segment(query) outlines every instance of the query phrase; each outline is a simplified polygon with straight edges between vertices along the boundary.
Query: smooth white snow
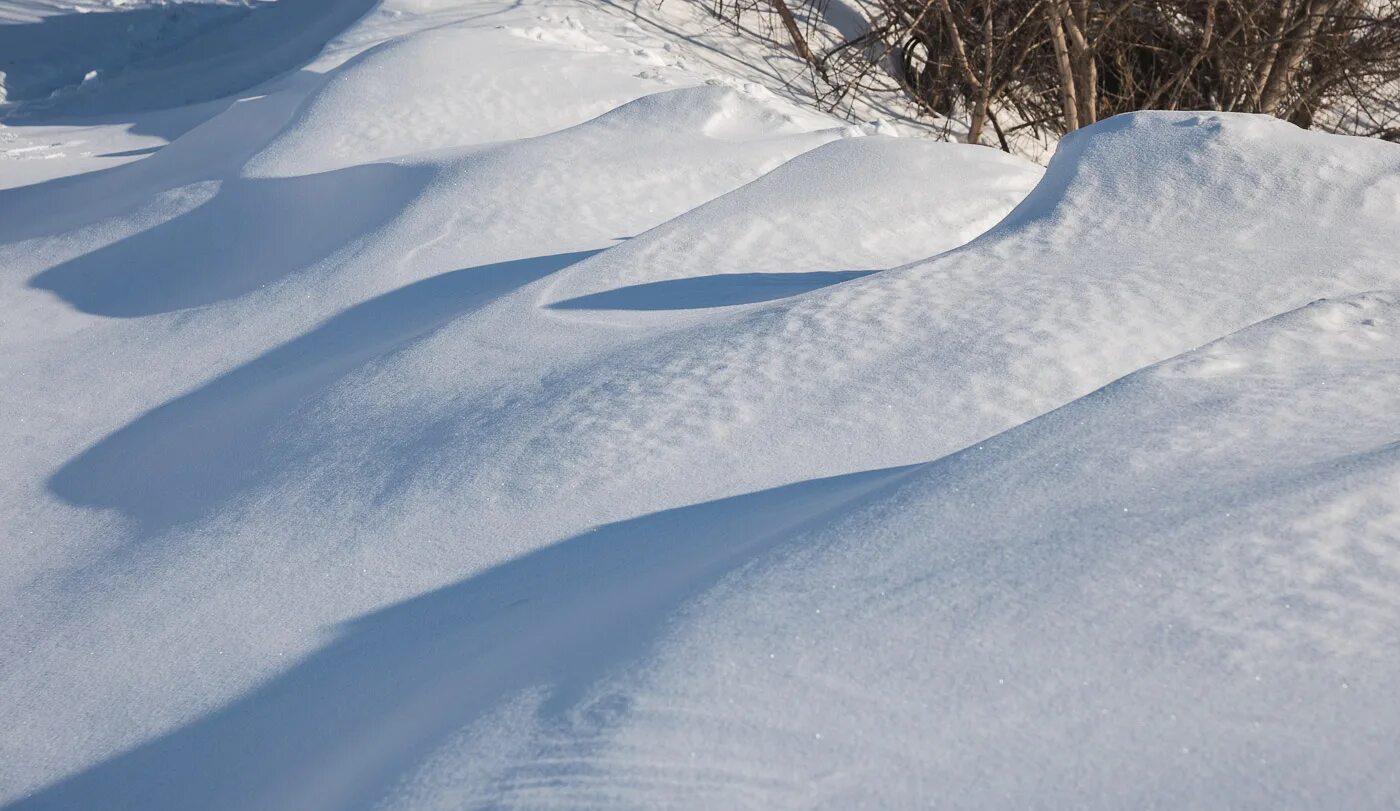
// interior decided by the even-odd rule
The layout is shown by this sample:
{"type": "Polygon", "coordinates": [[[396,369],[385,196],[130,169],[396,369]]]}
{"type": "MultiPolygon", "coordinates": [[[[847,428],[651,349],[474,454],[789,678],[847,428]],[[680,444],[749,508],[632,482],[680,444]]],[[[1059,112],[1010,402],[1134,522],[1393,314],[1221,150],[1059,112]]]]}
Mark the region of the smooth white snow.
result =
{"type": "MultiPolygon", "coordinates": [[[[209,27],[62,50],[40,41],[75,18],[169,12],[143,3],[85,14],[30,0],[4,0],[0,41],[26,41],[24,86],[64,82],[79,55],[107,60],[88,84],[52,97],[12,97],[0,133],[0,803],[9,808],[310,808],[1395,806],[1400,721],[1390,689],[1400,675],[1400,434],[1400,148],[1247,116],[1155,112],[1115,118],[1066,139],[1047,170],[989,149],[894,136],[888,124],[842,122],[801,106],[758,67],[726,76],[687,9],[632,14],[606,3],[389,0],[372,9],[315,0],[210,10],[209,27]]],[[[761,67],[764,46],[734,38],[742,61],[761,67]]]]}

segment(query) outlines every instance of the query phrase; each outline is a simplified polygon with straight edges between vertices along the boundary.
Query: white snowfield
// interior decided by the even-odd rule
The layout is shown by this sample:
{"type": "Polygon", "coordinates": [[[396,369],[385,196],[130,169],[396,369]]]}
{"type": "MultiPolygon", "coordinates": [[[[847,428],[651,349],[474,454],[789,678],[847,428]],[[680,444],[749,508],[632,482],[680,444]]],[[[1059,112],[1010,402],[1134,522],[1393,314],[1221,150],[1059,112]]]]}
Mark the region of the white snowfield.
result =
{"type": "Polygon", "coordinates": [[[698,7],[617,7],[605,0],[287,0],[244,7],[0,0],[0,45],[14,43],[0,144],[0,807],[11,809],[913,808],[1393,808],[1400,804],[1400,180],[1400,147],[1239,115],[1147,113],[1115,118],[1068,137],[1046,170],[990,149],[896,136],[890,124],[850,125],[801,106],[764,78],[760,44],[725,68],[698,7]],[[72,31],[92,37],[93,50],[52,45],[72,31]]]}

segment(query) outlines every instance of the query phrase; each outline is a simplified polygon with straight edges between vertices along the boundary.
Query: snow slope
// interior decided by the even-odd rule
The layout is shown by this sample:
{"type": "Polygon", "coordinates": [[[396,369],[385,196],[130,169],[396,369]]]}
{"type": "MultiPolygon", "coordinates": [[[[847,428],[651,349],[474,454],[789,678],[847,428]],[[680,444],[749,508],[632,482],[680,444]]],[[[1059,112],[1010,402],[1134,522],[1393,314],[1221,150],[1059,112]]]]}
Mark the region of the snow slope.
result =
{"type": "MultiPolygon", "coordinates": [[[[1043,417],[933,463],[885,473],[883,486],[764,546],[770,548],[680,612],[651,654],[560,701],[555,693],[525,690],[517,703],[443,748],[396,796],[399,807],[654,807],[696,796],[717,807],[905,807],[938,797],[957,807],[1388,806],[1400,790],[1394,768],[1396,645],[1400,467],[1393,418],[1400,403],[1400,297],[1393,293],[1317,302],[1128,376],[1043,417]]],[[[771,504],[731,505],[762,516],[771,504]]],[[[804,498],[832,485],[819,479],[804,498]]]]}
{"type": "Polygon", "coordinates": [[[1400,501],[1394,457],[1399,367],[1400,154],[1393,144],[1314,134],[1256,116],[1152,113],[1114,118],[1065,140],[1047,171],[988,149],[889,136],[890,126],[830,120],[752,80],[714,74],[693,38],[602,3],[390,0],[372,9],[283,0],[218,17],[58,98],[19,100],[0,135],[19,145],[0,166],[0,555],[0,803],[13,808],[903,807],[937,801],[956,806],[1395,805],[1398,715],[1388,694],[1400,664],[1400,501]],[[250,25],[272,13],[305,16],[268,46],[250,25]],[[92,147],[21,171],[55,138],[92,147]]]}

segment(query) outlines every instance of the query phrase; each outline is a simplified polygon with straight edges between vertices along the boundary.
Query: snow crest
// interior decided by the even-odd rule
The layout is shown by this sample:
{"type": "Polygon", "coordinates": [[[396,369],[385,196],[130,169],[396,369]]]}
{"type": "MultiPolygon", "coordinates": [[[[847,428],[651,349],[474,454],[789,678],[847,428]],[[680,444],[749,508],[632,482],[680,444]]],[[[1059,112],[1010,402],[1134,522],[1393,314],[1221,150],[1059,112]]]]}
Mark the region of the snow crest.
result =
{"type": "MultiPolygon", "coordinates": [[[[212,15],[155,54],[130,59],[65,100],[11,95],[0,170],[0,586],[0,800],[9,808],[704,808],[986,806],[1395,805],[1400,657],[1400,293],[1400,148],[1241,115],[1145,113],[1111,119],[1067,138],[1046,170],[988,149],[892,136],[888,124],[845,122],[795,105],[762,85],[759,49],[740,78],[715,72],[700,37],[596,3],[388,0],[373,9],[285,1],[212,15]],[[307,20],[260,39],[274,12],[307,20]]],[[[19,12],[3,38],[118,23],[35,22],[19,12]]],[[[8,88],[36,87],[73,66],[27,61],[8,88]]]]}

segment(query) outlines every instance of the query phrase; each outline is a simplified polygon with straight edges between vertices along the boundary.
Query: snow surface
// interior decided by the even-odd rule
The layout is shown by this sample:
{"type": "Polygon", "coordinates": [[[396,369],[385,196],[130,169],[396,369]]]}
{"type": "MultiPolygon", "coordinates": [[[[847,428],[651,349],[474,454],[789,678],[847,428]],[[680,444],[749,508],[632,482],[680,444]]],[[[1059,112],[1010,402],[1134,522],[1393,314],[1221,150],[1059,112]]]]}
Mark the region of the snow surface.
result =
{"type": "MultiPolygon", "coordinates": [[[[0,42],[19,42],[0,139],[0,799],[6,808],[1066,807],[1395,807],[1400,792],[1400,455],[1400,163],[1400,147],[1239,115],[1152,113],[1114,118],[1066,139],[1046,170],[988,149],[899,136],[889,124],[841,122],[801,106],[757,69],[725,74],[688,7],[630,10],[591,0],[387,0],[379,5],[304,0],[231,7],[130,3],[107,9],[2,0],[0,42]],[[56,46],[65,31],[92,32],[93,48],[56,46]],[[198,24],[144,24],[174,11],[198,24]]],[[[761,42],[738,61],[762,65],[761,42]]]]}

